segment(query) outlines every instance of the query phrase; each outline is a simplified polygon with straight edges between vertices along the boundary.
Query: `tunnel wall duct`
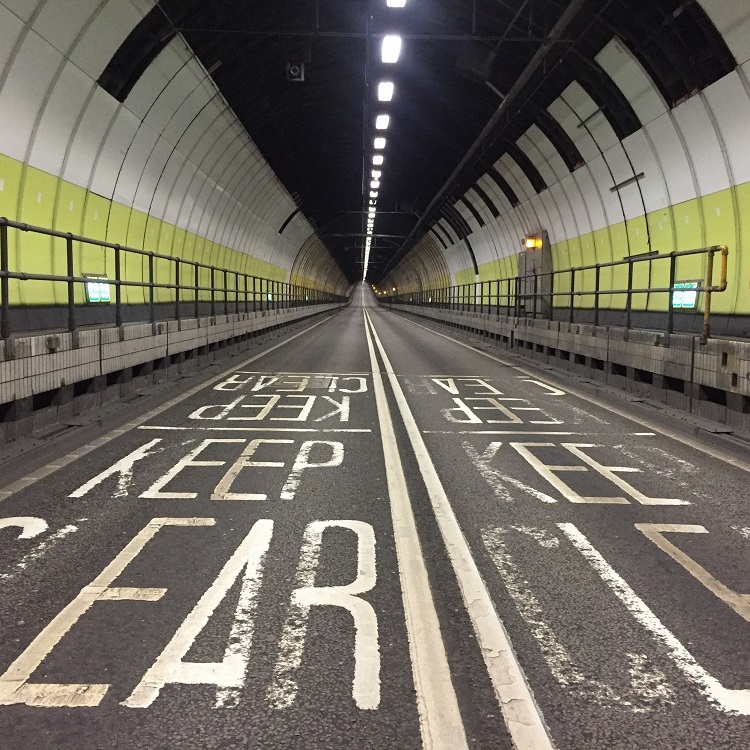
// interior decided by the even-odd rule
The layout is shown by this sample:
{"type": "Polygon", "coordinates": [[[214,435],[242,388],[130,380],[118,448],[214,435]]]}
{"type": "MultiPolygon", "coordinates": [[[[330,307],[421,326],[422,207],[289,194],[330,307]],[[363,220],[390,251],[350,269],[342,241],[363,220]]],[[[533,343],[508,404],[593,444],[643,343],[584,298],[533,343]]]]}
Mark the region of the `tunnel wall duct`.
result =
{"type": "MultiPolygon", "coordinates": [[[[106,0],[95,2],[1,0],[0,13],[0,215],[31,224],[195,260],[278,281],[289,281],[295,256],[314,230],[300,212],[280,235],[278,229],[297,207],[181,36],[174,37],[144,71],[121,104],[96,82],[125,39],[155,4],[149,0],[106,0]]],[[[10,250],[12,264],[34,274],[60,273],[65,266],[47,238],[19,236],[10,250]]],[[[12,300],[19,305],[61,305],[64,285],[11,283],[12,300]]],[[[335,263],[322,263],[327,251],[321,249],[306,273],[307,285],[332,291],[347,283],[335,263]]],[[[108,274],[102,254],[76,246],[76,263],[82,273],[108,274]]],[[[143,264],[130,262],[124,270],[127,280],[142,279],[143,264]]],[[[127,303],[143,302],[143,292],[130,288],[127,303]]]]}
{"type": "MultiPolygon", "coordinates": [[[[657,81],[624,41],[616,37],[605,45],[594,61],[637,118],[638,128],[627,134],[593,98],[588,81],[574,80],[544,108],[545,114],[581,154],[581,162],[573,166],[538,125],[531,125],[475,183],[495,206],[496,217],[471,187],[462,197],[475,211],[462,210],[473,231],[467,236],[477,258],[480,281],[514,277],[518,272],[519,239],[543,227],[548,232],[554,269],[618,261],[626,257],[726,244],[732,252],[728,292],[716,300],[715,312],[727,315],[750,315],[750,134],[750,10],[744,0],[701,0],[700,5],[722,35],[737,64],[734,70],[675,103],[664,99],[664,81],[657,81]],[[539,193],[512,154],[514,150],[535,167],[546,186],[539,193]],[[485,226],[479,226],[473,213],[481,215],[485,226]]],[[[454,285],[475,282],[474,270],[461,240],[450,233],[448,247],[440,248],[454,285]]],[[[426,246],[419,243],[389,275],[388,283],[401,289],[411,282],[407,269],[415,266],[412,257],[425,252],[426,246]]],[[[639,286],[668,286],[667,270],[644,265],[633,282],[639,286]]],[[[625,269],[602,270],[601,287],[620,288],[627,281],[625,269]]],[[[681,264],[679,281],[702,278],[705,268],[698,262],[681,264]]],[[[636,301],[644,309],[666,309],[667,297],[643,296],[636,301]]],[[[422,288],[438,288],[438,279],[420,277],[422,288]]],[[[575,301],[581,308],[592,305],[589,297],[575,301]]],[[[613,308],[621,309],[625,299],[612,299],[613,308]]]]}

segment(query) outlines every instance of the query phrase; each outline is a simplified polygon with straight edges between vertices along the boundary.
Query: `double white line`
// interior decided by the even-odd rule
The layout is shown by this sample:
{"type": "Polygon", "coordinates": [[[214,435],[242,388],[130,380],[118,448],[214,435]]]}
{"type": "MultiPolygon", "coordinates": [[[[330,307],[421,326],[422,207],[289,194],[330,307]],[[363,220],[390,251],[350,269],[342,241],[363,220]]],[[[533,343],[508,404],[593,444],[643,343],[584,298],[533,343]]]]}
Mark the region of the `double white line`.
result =
{"type": "Polygon", "coordinates": [[[402,465],[398,453],[392,421],[373,341],[379,353],[427,490],[439,529],[455,574],[507,727],[517,750],[550,750],[554,747],[506,632],[470,551],[403,392],[366,309],[364,317],[378,415],[382,438],[411,658],[419,709],[423,747],[436,750],[461,750],[468,747],[424,562],[422,556],[402,465]]]}

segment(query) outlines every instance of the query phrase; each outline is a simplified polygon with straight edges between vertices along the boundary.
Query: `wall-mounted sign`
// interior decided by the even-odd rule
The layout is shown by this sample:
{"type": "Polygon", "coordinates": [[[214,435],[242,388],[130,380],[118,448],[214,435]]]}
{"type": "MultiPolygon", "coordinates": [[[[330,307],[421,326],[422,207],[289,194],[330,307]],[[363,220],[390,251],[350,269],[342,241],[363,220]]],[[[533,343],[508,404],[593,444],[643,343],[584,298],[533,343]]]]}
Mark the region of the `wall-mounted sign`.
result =
{"type": "Polygon", "coordinates": [[[698,295],[698,290],[700,286],[700,281],[690,281],[686,282],[674,283],[674,290],[672,294],[672,307],[678,309],[694,309],[697,307],[698,295]]]}
{"type": "Polygon", "coordinates": [[[92,303],[108,303],[111,301],[110,286],[106,276],[98,275],[85,274],[87,280],[85,284],[87,302],[92,303]]]}

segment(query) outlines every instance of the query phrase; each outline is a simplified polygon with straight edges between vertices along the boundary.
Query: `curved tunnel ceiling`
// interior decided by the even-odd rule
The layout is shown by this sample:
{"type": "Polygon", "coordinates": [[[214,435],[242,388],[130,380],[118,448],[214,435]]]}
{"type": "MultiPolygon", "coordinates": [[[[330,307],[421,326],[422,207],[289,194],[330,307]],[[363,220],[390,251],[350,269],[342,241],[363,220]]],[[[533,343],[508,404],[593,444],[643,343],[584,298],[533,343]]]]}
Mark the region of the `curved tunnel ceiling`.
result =
{"type": "Polygon", "coordinates": [[[129,35],[100,78],[100,85],[122,102],[158,53],[178,34],[182,34],[306,217],[310,220],[351,282],[361,277],[373,140],[377,134],[387,137],[368,278],[376,281],[430,229],[440,238],[450,232],[463,239],[469,231],[459,207],[479,218],[469,201],[456,205],[469,188],[491,214],[497,212],[492,200],[475,182],[487,174],[513,205],[519,198],[492,166],[504,153],[513,158],[538,193],[545,188],[544,179],[514,143],[534,123],[558,150],[571,172],[583,162],[573,142],[546,109],[573,80],[583,86],[621,139],[638,129],[640,122],[626,99],[595,58],[615,36],[629,49],[652,78],[667,103],[673,106],[731,71],[736,64],[725,43],[696,0],[650,0],[646,3],[617,0],[406,0],[405,8],[388,8],[385,0],[225,0],[221,4],[195,0],[161,0],[129,35]],[[523,88],[489,132],[482,131],[539,50],[546,54],[523,88]],[[379,61],[381,39],[391,32],[404,38],[400,59],[390,66],[379,61]],[[391,103],[377,102],[376,88],[380,80],[393,80],[396,92],[391,103]],[[557,43],[544,45],[552,29],[571,8],[575,11],[557,43]],[[379,113],[390,114],[389,128],[382,134],[373,127],[379,113]],[[290,80],[288,65],[304,64],[304,80],[290,80]],[[464,159],[463,167],[448,186],[445,182],[464,159]]]}

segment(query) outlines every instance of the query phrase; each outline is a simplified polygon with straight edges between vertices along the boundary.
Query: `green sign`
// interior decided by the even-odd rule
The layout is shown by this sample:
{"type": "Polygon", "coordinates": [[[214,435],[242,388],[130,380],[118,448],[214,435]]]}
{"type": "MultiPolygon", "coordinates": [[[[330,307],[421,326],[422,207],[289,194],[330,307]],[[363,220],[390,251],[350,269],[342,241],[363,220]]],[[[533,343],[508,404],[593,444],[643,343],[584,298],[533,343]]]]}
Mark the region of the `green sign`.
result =
{"type": "Polygon", "coordinates": [[[692,281],[690,282],[682,282],[674,284],[674,290],[672,294],[672,307],[679,309],[693,309],[697,308],[699,281],[692,281]]]}
{"type": "Polygon", "coordinates": [[[87,301],[91,303],[108,303],[111,301],[110,290],[110,286],[105,277],[98,277],[86,282],[86,291],[87,301]]]}

